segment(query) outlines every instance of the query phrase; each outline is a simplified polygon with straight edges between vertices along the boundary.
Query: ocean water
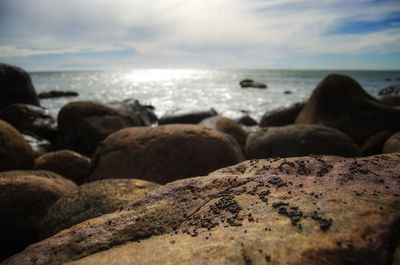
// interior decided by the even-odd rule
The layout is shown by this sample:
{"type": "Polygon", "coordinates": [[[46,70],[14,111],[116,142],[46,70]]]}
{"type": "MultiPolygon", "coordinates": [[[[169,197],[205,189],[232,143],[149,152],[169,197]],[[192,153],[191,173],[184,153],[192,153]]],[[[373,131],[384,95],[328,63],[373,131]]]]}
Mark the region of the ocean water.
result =
{"type": "Polygon", "coordinates": [[[30,72],[31,78],[38,93],[53,90],[65,90],[79,92],[79,97],[40,100],[42,105],[50,110],[51,115],[56,116],[60,108],[70,101],[83,100],[93,100],[105,102],[113,100],[136,99],[143,104],[154,106],[156,114],[160,117],[166,113],[182,113],[213,108],[220,114],[232,118],[237,118],[247,113],[258,121],[266,111],[290,105],[296,102],[307,100],[320,81],[329,74],[334,73],[346,74],[357,80],[366,91],[373,96],[376,96],[380,89],[391,85],[400,84],[400,71],[377,71],[301,70],[243,70],[239,69],[231,70],[181,69],[134,69],[132,70],[82,71],[62,71],[30,72]],[[241,88],[239,82],[246,77],[267,84],[268,89],[241,88]],[[284,92],[291,91],[290,95],[284,92]]]}

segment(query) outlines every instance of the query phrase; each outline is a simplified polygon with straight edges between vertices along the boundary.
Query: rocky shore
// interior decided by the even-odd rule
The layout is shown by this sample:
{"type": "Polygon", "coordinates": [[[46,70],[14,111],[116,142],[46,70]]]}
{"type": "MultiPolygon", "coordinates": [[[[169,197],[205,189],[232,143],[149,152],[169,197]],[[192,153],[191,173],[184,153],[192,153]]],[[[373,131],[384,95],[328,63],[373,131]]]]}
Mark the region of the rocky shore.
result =
{"type": "Polygon", "coordinates": [[[28,74],[20,68],[0,63],[0,225],[2,237],[0,264],[284,264],[400,264],[400,110],[398,88],[386,89],[376,98],[366,93],[356,80],[344,75],[332,74],[322,80],[307,101],[265,113],[259,122],[247,116],[236,121],[219,115],[214,109],[202,112],[156,117],[153,106],[146,106],[134,99],[114,102],[73,101],[61,108],[57,117],[53,117],[43,108],[28,74]]]}

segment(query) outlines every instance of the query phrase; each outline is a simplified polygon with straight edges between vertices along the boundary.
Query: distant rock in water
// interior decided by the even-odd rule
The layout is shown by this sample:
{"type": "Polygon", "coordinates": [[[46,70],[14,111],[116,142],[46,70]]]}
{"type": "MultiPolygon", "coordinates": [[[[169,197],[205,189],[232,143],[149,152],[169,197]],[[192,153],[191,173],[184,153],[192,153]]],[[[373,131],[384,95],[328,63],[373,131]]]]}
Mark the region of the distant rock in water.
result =
{"type": "Polygon", "coordinates": [[[267,88],[267,85],[263,83],[257,82],[253,81],[255,80],[247,79],[243,79],[245,80],[240,81],[240,83],[239,83],[242,88],[246,88],[250,87],[257,88],[267,88]]]}
{"type": "Polygon", "coordinates": [[[71,91],[61,91],[51,90],[53,91],[39,93],[38,97],[40,98],[38,99],[58,98],[61,97],[75,97],[79,95],[77,92],[71,91]]]}
{"type": "Polygon", "coordinates": [[[204,119],[218,115],[217,114],[217,113],[212,107],[210,110],[185,113],[181,114],[166,114],[161,117],[158,122],[159,125],[172,124],[197,124],[203,120],[204,119]]]}
{"type": "Polygon", "coordinates": [[[21,68],[5,64],[0,64],[0,109],[8,105],[15,103],[22,103],[35,105],[40,107],[40,104],[34,87],[29,74],[22,69],[21,68]]]}

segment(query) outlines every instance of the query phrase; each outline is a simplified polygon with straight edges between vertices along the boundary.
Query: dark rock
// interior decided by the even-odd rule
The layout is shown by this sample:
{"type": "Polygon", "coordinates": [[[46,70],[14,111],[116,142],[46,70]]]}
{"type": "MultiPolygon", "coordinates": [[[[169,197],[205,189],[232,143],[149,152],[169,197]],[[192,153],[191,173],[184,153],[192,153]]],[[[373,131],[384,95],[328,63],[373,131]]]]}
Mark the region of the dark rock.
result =
{"type": "Polygon", "coordinates": [[[63,264],[71,260],[73,264],[195,264],[265,264],[269,263],[278,264],[391,264],[394,250],[398,243],[400,211],[399,204],[400,188],[398,176],[400,168],[400,154],[390,154],[356,159],[348,159],[337,157],[303,157],[250,161],[219,170],[208,176],[181,180],[163,186],[146,196],[112,213],[88,220],[63,231],[52,237],[30,246],[20,253],[7,260],[3,264],[63,264]]]}
{"type": "Polygon", "coordinates": [[[394,85],[392,86],[391,86],[384,88],[379,91],[378,96],[400,96],[400,85],[394,85]]]}
{"type": "Polygon", "coordinates": [[[6,122],[0,119],[0,171],[4,171],[18,169],[32,169],[34,161],[34,154],[31,148],[22,135],[12,126],[6,122]]]}
{"type": "Polygon", "coordinates": [[[240,162],[244,159],[242,154],[225,135],[216,130],[197,125],[165,125],[156,127],[138,127],[128,128],[115,133],[106,138],[103,142],[97,149],[91,165],[91,172],[89,175],[89,181],[108,178],[132,178],[143,179],[163,184],[179,179],[207,174],[212,171],[222,167],[240,162]]]}
{"type": "Polygon", "coordinates": [[[72,182],[63,178],[55,173],[43,171],[8,171],[0,173],[0,223],[1,243],[2,247],[0,257],[0,261],[9,256],[22,250],[30,244],[39,241],[39,229],[41,220],[51,205],[57,201],[60,197],[76,188],[76,185],[72,182]]]}
{"type": "Polygon", "coordinates": [[[391,106],[396,106],[394,107],[400,106],[400,96],[382,96],[378,98],[378,99],[381,104],[391,106]]]}
{"type": "Polygon", "coordinates": [[[50,152],[54,150],[54,148],[51,142],[45,139],[39,137],[35,135],[23,134],[22,135],[33,151],[35,157],[38,157],[46,153],[50,152]]]}
{"type": "Polygon", "coordinates": [[[80,186],[72,192],[61,197],[57,202],[52,205],[43,219],[41,226],[41,239],[52,236],[60,231],[87,220],[93,218],[115,211],[131,202],[143,197],[161,185],[155,183],[142,180],[132,179],[107,179],[92,182],[80,186]]]}
{"type": "Polygon", "coordinates": [[[389,137],[385,143],[382,150],[383,153],[393,153],[400,152],[400,132],[397,132],[397,133],[389,137]]]}
{"type": "Polygon", "coordinates": [[[374,155],[382,153],[382,149],[384,144],[386,141],[391,135],[388,131],[382,131],[367,139],[362,146],[361,149],[365,156],[366,155],[374,155]]]}
{"type": "Polygon", "coordinates": [[[39,93],[38,96],[39,99],[58,98],[61,97],[76,97],[80,95],[76,92],[72,91],[65,91],[51,90],[53,91],[39,93]]]}
{"type": "Polygon", "coordinates": [[[39,106],[39,101],[34,87],[30,78],[29,74],[22,69],[21,68],[5,64],[0,64],[0,109],[8,105],[16,103],[21,103],[34,105],[39,106]]]}
{"type": "Polygon", "coordinates": [[[306,104],[303,102],[298,102],[288,107],[284,107],[280,108],[270,111],[266,112],[262,117],[259,125],[260,127],[281,126],[292,124],[294,124],[297,117],[297,116],[304,106],[306,104]]]}
{"type": "Polygon", "coordinates": [[[245,155],[246,159],[255,158],[282,157],[291,157],[308,155],[312,154],[317,155],[334,155],[350,157],[363,155],[360,149],[352,139],[336,129],[320,125],[310,125],[304,124],[302,125],[290,125],[278,127],[261,128],[259,131],[249,135],[246,145],[246,151],[245,155]]]}
{"type": "Polygon", "coordinates": [[[54,172],[59,174],[64,177],[73,181],[79,185],[84,183],[85,180],[89,171],[91,159],[73,151],[69,150],[59,150],[59,151],[47,153],[35,159],[35,163],[33,168],[39,170],[46,170],[54,172]]]}
{"type": "Polygon", "coordinates": [[[161,117],[158,122],[159,125],[172,124],[197,124],[204,119],[207,118],[218,115],[217,114],[217,113],[213,108],[207,111],[201,111],[188,113],[178,114],[166,114],[161,117]]]}
{"type": "Polygon", "coordinates": [[[261,89],[267,88],[267,85],[263,83],[257,82],[253,81],[255,80],[247,79],[243,79],[245,80],[240,81],[240,83],[239,83],[242,88],[247,88],[251,87],[256,88],[263,88],[261,89]]]}
{"type": "Polygon", "coordinates": [[[46,139],[54,143],[57,132],[57,127],[55,119],[51,116],[46,109],[37,106],[25,104],[12,104],[0,110],[0,118],[6,121],[12,125],[22,133],[33,134],[46,139]]]}
{"type": "Polygon", "coordinates": [[[244,115],[246,116],[243,116],[236,120],[236,122],[238,122],[240,124],[247,126],[253,126],[258,125],[257,121],[253,119],[253,118],[248,115],[244,115]]]}
{"type": "Polygon", "coordinates": [[[353,138],[360,145],[373,135],[381,131],[386,130],[392,133],[400,130],[400,109],[387,106],[380,104],[377,100],[366,93],[357,82],[348,76],[336,74],[333,74],[326,77],[317,87],[312,94],[309,100],[300,112],[295,123],[317,124],[321,124],[338,129],[353,138]]]}

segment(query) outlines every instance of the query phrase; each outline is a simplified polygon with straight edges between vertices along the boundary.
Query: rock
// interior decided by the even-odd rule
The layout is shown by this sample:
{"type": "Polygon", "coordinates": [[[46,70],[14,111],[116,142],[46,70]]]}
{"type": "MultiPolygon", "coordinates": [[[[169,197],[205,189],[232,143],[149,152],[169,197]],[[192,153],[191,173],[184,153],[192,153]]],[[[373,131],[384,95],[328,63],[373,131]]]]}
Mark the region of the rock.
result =
{"type": "Polygon", "coordinates": [[[348,76],[336,74],[333,74],[326,77],[317,87],[312,94],[309,100],[300,112],[295,123],[317,124],[321,124],[338,129],[353,138],[360,145],[364,142],[371,136],[381,131],[386,130],[392,133],[400,130],[400,109],[387,106],[380,104],[377,100],[366,93],[357,82],[348,76]]]}
{"type": "Polygon", "coordinates": [[[168,113],[164,115],[159,119],[158,123],[159,125],[172,124],[197,124],[203,120],[204,119],[218,115],[217,114],[217,113],[212,107],[210,110],[206,111],[200,111],[187,113],[177,114],[172,114],[168,113]]]}
{"type": "Polygon", "coordinates": [[[244,151],[245,143],[246,145],[246,140],[248,136],[248,132],[243,129],[242,126],[237,123],[233,120],[222,116],[215,116],[213,117],[207,118],[201,121],[199,124],[207,127],[215,129],[221,132],[231,136],[240,146],[242,151],[244,151]]]}
{"type": "Polygon", "coordinates": [[[41,220],[46,213],[49,207],[59,199],[63,195],[76,188],[74,183],[52,172],[40,171],[8,171],[0,173],[0,228],[2,249],[1,250],[0,261],[7,257],[20,251],[30,244],[39,241],[38,233],[41,220]]]}
{"type": "Polygon", "coordinates": [[[56,203],[52,205],[43,219],[41,227],[41,239],[52,236],[60,231],[87,220],[93,218],[118,210],[119,208],[144,196],[161,185],[155,183],[142,180],[132,179],[106,179],[84,184],[80,186],[71,193],[65,195],[59,199],[56,203]]]}
{"type": "Polygon", "coordinates": [[[378,98],[379,102],[384,105],[393,106],[400,106],[400,96],[382,96],[378,98]]]}
{"type": "Polygon", "coordinates": [[[35,159],[34,169],[38,169],[51,171],[59,174],[66,178],[70,179],[79,185],[84,183],[86,177],[89,171],[91,159],[87,157],[73,151],[69,150],[59,150],[59,151],[47,153],[35,159]]]}
{"type": "Polygon", "coordinates": [[[280,157],[291,157],[308,155],[312,154],[317,155],[334,155],[350,157],[363,155],[360,149],[352,139],[336,129],[320,125],[315,125],[299,124],[297,125],[290,125],[278,127],[274,127],[262,128],[258,131],[248,136],[245,155],[246,159],[257,158],[280,157]]]}
{"type": "Polygon", "coordinates": [[[250,87],[257,88],[267,88],[267,85],[263,83],[257,82],[253,81],[255,80],[247,79],[243,79],[245,80],[240,81],[240,83],[239,83],[242,88],[246,88],[250,87]]]}
{"type": "Polygon", "coordinates": [[[388,138],[383,147],[382,152],[385,153],[393,153],[400,152],[400,132],[397,132],[397,133],[388,138]]]}
{"type": "Polygon", "coordinates": [[[57,133],[57,127],[55,119],[51,116],[48,111],[43,108],[37,106],[25,104],[12,104],[0,110],[0,118],[6,121],[12,125],[21,132],[24,133],[33,134],[46,139],[54,143],[57,133]]]}
{"type": "Polygon", "coordinates": [[[16,103],[21,103],[34,105],[39,106],[39,101],[37,97],[36,91],[33,85],[29,74],[22,69],[18,67],[0,63],[0,109],[8,105],[16,103]]]}
{"type": "Polygon", "coordinates": [[[378,94],[380,96],[400,96],[400,85],[394,85],[392,86],[391,86],[381,89],[378,94]]]}
{"type": "Polygon", "coordinates": [[[365,141],[361,148],[363,154],[368,156],[370,155],[374,155],[382,153],[382,149],[384,144],[386,141],[391,135],[388,131],[382,131],[372,136],[365,141]]]}
{"type": "Polygon", "coordinates": [[[237,123],[247,126],[253,126],[258,125],[258,122],[248,115],[245,115],[236,120],[237,123]]]}
{"type": "Polygon", "coordinates": [[[350,264],[381,264],[390,264],[398,238],[400,213],[399,203],[400,187],[397,177],[400,169],[400,154],[354,159],[346,159],[338,157],[302,157],[253,161],[247,161],[234,166],[218,170],[208,176],[181,180],[166,185],[115,212],[83,222],[59,233],[52,237],[30,246],[22,252],[6,260],[3,264],[60,264],[75,260],[72,264],[270,264],[350,264]]]}
{"type": "Polygon", "coordinates": [[[156,127],[135,127],[122,130],[107,137],[97,149],[93,159],[88,181],[109,178],[137,178],[164,184],[178,179],[204,175],[219,168],[238,163],[244,159],[242,154],[225,135],[216,130],[197,125],[165,125],[156,127]]]}
{"type": "Polygon", "coordinates": [[[22,135],[25,140],[29,145],[33,151],[34,157],[36,158],[49,152],[53,151],[54,149],[53,145],[47,140],[34,135],[24,134],[22,134],[22,135]]]}
{"type": "Polygon", "coordinates": [[[70,149],[80,153],[89,155],[93,153],[98,143],[112,133],[124,128],[134,126],[141,126],[145,125],[139,115],[132,109],[131,105],[124,104],[121,102],[116,102],[109,104],[87,101],[71,102],[62,107],[58,115],[58,125],[59,133],[57,141],[58,149],[70,149]]]}
{"type": "Polygon", "coordinates": [[[52,91],[39,93],[38,98],[41,99],[55,98],[64,97],[75,97],[79,95],[77,92],[71,91],[66,91],[50,90],[52,91]]]}
{"type": "Polygon", "coordinates": [[[0,119],[0,171],[4,171],[16,169],[32,169],[34,161],[34,154],[31,148],[22,135],[12,126],[6,122],[0,119]]]}
{"type": "Polygon", "coordinates": [[[303,102],[298,102],[288,107],[284,107],[276,109],[271,111],[267,111],[262,117],[259,125],[260,127],[281,126],[292,124],[294,124],[297,117],[297,116],[304,106],[306,104],[303,102]]]}

